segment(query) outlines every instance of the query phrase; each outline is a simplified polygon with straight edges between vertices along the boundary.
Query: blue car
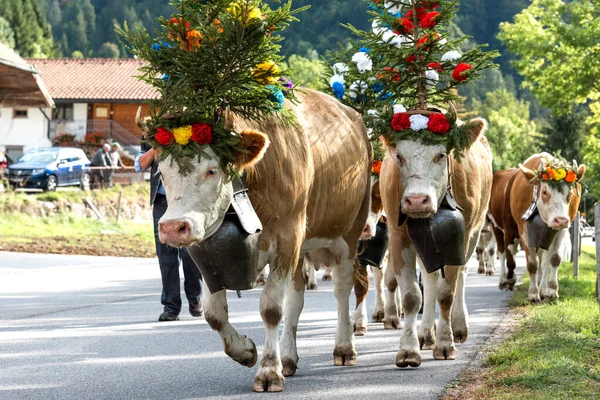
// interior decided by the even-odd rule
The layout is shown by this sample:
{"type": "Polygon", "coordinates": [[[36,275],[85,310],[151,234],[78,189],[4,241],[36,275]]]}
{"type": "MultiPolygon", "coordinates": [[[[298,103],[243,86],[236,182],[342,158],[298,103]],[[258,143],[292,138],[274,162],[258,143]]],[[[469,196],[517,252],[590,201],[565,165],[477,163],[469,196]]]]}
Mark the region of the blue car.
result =
{"type": "Polygon", "coordinates": [[[35,148],[27,152],[8,168],[8,179],[10,184],[14,189],[19,188],[41,189],[45,191],[53,191],[60,186],[79,186],[84,190],[89,190],[90,184],[90,162],[82,149],[67,147],[35,148]]]}

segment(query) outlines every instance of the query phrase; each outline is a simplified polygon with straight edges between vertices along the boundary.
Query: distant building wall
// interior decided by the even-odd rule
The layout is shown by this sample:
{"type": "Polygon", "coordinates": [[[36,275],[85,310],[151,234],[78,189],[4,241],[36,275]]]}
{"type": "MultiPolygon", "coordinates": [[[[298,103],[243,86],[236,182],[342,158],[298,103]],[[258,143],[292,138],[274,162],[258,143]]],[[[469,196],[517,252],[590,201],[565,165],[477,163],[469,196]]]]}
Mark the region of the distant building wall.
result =
{"type": "MultiPolygon", "coordinates": [[[[13,158],[32,148],[51,146],[51,142],[48,138],[48,121],[39,108],[3,108],[0,108],[0,149],[5,150],[13,158]],[[20,116],[13,118],[15,110],[27,110],[27,116],[20,116]]],[[[51,109],[47,108],[44,111],[48,117],[51,117],[51,109]]]]}

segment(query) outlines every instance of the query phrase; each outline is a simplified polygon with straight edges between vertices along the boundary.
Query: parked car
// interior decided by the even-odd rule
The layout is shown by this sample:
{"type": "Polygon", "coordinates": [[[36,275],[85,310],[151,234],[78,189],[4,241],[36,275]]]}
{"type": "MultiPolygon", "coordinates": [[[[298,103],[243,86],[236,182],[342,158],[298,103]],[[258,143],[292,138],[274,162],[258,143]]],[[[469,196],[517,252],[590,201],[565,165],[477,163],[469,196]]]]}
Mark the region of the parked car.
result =
{"type": "Polygon", "coordinates": [[[582,221],[580,224],[580,228],[581,236],[584,237],[594,237],[595,231],[595,227],[591,226],[586,222],[582,221]]]}
{"type": "Polygon", "coordinates": [[[14,188],[34,188],[52,192],[61,186],[79,186],[84,190],[89,190],[90,184],[90,161],[82,149],[69,147],[50,147],[33,149],[27,152],[8,168],[8,178],[10,185],[14,188]]]}

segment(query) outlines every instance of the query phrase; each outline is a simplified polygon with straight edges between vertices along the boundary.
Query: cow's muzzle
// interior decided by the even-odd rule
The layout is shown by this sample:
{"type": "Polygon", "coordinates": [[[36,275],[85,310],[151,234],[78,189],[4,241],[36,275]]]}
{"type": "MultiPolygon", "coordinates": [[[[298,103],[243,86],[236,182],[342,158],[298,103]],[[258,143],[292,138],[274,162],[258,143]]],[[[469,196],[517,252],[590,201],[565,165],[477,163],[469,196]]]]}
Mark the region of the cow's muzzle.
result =
{"type": "Polygon", "coordinates": [[[189,222],[184,220],[169,220],[167,221],[159,222],[159,239],[162,243],[177,247],[187,247],[194,243],[191,236],[191,226],[189,222]]]}

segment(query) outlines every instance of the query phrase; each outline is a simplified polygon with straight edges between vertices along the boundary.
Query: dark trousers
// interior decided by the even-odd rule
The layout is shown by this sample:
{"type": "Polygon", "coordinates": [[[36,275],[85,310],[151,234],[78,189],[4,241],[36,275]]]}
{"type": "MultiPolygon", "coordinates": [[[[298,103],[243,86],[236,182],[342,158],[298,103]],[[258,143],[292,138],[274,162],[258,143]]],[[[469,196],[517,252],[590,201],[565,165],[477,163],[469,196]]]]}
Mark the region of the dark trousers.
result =
{"type": "Polygon", "coordinates": [[[196,304],[199,302],[202,290],[202,278],[200,272],[191,258],[185,248],[177,248],[164,244],[159,241],[158,228],[158,221],[165,214],[167,207],[167,201],[165,196],[161,194],[157,194],[153,206],[153,215],[156,250],[158,258],[161,272],[163,289],[161,299],[165,311],[169,311],[179,314],[182,304],[180,293],[180,287],[179,264],[183,263],[184,281],[184,290],[189,303],[196,304]]]}

